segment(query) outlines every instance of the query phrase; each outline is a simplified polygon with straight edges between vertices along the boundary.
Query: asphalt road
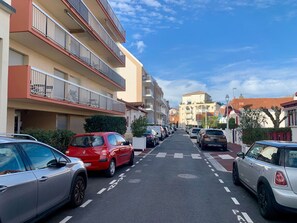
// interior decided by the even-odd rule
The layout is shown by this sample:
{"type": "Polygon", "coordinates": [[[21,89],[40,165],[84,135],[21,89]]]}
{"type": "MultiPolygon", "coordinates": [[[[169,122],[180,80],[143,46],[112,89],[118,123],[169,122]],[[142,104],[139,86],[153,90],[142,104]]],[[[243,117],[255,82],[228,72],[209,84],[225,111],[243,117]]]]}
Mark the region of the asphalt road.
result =
{"type": "Polygon", "coordinates": [[[105,178],[101,173],[90,173],[85,202],[82,206],[74,209],[65,206],[44,219],[40,222],[57,222],[61,223],[72,222],[94,222],[154,223],[179,223],[183,222],[212,223],[264,223],[268,222],[285,223],[296,223],[297,215],[282,215],[273,221],[267,221],[260,216],[257,206],[256,198],[248,191],[241,187],[234,186],[232,182],[231,173],[219,170],[209,161],[210,157],[205,155],[183,130],[179,130],[160,144],[160,145],[146,153],[136,156],[135,163],[132,167],[126,166],[117,169],[116,175],[112,178],[105,178]]]}

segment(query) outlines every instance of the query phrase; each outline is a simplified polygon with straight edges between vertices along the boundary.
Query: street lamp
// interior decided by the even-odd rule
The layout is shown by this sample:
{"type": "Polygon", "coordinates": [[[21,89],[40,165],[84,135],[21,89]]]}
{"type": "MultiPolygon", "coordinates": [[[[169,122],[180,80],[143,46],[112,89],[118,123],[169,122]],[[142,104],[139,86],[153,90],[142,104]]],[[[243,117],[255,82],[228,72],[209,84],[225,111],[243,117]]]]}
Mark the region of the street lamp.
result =
{"type": "Polygon", "coordinates": [[[225,98],[227,103],[227,111],[226,118],[227,126],[227,130],[229,130],[229,119],[228,114],[229,116],[228,111],[229,113],[228,109],[229,95],[227,94],[225,98]]]}

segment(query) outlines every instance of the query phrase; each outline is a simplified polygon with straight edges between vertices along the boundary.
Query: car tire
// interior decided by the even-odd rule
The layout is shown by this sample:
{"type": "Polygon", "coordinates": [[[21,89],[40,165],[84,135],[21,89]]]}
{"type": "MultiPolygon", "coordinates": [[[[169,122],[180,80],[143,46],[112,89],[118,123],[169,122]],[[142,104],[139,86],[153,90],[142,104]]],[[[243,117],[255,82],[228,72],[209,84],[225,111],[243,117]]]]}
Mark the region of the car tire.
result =
{"type": "Polygon", "coordinates": [[[80,206],[83,202],[85,196],[86,184],[85,179],[81,176],[77,176],[74,182],[71,192],[71,197],[70,204],[72,207],[76,207],[80,206]]]}
{"type": "Polygon", "coordinates": [[[113,177],[115,173],[116,163],[115,165],[115,161],[113,158],[110,162],[108,169],[106,171],[106,176],[109,177],[113,177]]]}
{"type": "Polygon", "coordinates": [[[238,186],[240,185],[240,181],[238,169],[237,164],[233,164],[232,176],[233,184],[238,186]]]}
{"type": "Polygon", "coordinates": [[[272,191],[270,187],[264,184],[260,184],[258,187],[257,198],[258,196],[258,204],[260,212],[261,215],[266,219],[273,219],[276,215],[276,210],[274,207],[274,196],[272,191]]]}
{"type": "Polygon", "coordinates": [[[129,162],[128,163],[129,166],[132,166],[134,163],[134,151],[132,151],[129,162]]]}

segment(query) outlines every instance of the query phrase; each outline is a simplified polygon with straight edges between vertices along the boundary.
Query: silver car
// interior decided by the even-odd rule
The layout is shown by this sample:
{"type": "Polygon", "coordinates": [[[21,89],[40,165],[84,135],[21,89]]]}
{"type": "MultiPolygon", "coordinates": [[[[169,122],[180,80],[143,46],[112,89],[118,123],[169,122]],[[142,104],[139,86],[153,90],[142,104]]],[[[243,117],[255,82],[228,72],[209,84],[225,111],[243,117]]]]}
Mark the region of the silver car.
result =
{"type": "Polygon", "coordinates": [[[47,145],[40,142],[29,140],[4,137],[0,137],[0,222],[5,223],[24,222],[39,219],[48,213],[64,204],[70,202],[73,207],[81,205],[84,199],[87,182],[87,173],[82,161],[76,158],[71,158],[66,156],[57,150],[47,145]]]}
{"type": "Polygon", "coordinates": [[[265,218],[273,218],[277,211],[281,210],[297,212],[297,143],[277,141],[256,141],[245,154],[241,152],[237,154],[237,158],[233,161],[233,171],[232,175],[234,184],[237,185],[243,184],[249,189],[257,195],[259,208],[261,215],[265,218]]]}

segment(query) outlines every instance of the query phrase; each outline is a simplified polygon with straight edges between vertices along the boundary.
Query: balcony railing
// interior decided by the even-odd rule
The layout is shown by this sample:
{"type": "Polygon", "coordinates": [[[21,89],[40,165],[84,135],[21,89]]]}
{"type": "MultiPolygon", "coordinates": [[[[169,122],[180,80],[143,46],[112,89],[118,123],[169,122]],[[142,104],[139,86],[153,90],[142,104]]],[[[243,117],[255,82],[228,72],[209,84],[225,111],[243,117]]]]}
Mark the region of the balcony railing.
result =
{"type": "Polygon", "coordinates": [[[126,35],[126,32],[122,26],[120,22],[115,14],[107,0],[100,0],[101,3],[109,15],[112,19],[115,24],[125,39],[126,35]]]}
{"type": "Polygon", "coordinates": [[[152,82],[153,84],[154,80],[153,77],[149,75],[144,75],[146,76],[142,76],[142,80],[146,82],[152,82]]]}
{"type": "Polygon", "coordinates": [[[37,6],[33,4],[33,27],[46,37],[52,41],[56,44],[64,49],[71,54],[77,57],[87,65],[92,67],[111,80],[123,88],[125,88],[125,79],[123,78],[105,63],[95,54],[92,52],[72,35],[56,22],[51,18],[37,6]]]}
{"type": "Polygon", "coordinates": [[[114,41],[106,31],[99,21],[96,18],[90,11],[88,7],[80,0],[67,0],[71,5],[81,16],[85,21],[85,22],[89,24],[92,28],[100,37],[104,42],[117,56],[121,61],[124,65],[125,61],[125,56],[119,48],[114,41]]]}
{"type": "Polygon", "coordinates": [[[153,105],[154,104],[147,104],[144,106],[145,110],[154,110],[153,105]]]}
{"type": "Polygon", "coordinates": [[[125,113],[125,104],[96,92],[60,78],[50,74],[48,74],[35,68],[31,68],[30,89],[31,95],[35,95],[56,100],[70,102],[70,103],[82,105],[100,109],[118,112],[125,113]]]}

